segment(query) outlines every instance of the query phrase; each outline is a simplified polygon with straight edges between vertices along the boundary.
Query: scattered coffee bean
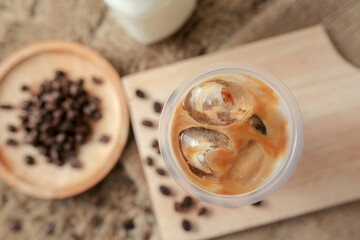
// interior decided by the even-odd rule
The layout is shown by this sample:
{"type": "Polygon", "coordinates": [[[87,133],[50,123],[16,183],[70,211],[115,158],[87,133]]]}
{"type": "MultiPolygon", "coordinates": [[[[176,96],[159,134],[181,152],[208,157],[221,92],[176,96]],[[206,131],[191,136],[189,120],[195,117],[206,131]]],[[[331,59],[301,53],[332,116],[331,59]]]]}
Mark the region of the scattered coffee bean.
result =
{"type": "Polygon", "coordinates": [[[142,122],[142,126],[143,125],[147,127],[153,127],[154,125],[154,123],[152,121],[148,120],[143,120],[142,122]]]}
{"type": "Polygon", "coordinates": [[[71,167],[76,168],[81,168],[81,164],[77,158],[73,156],[69,156],[67,159],[67,160],[69,163],[71,167]]]}
{"type": "Polygon", "coordinates": [[[156,148],[157,153],[160,154],[161,154],[160,147],[158,145],[156,148]]]}
{"type": "Polygon", "coordinates": [[[101,85],[103,82],[100,78],[96,77],[92,77],[92,81],[96,84],[101,85]]]}
{"type": "Polygon", "coordinates": [[[111,139],[110,136],[106,135],[102,135],[99,140],[99,142],[104,143],[108,143],[110,140],[111,139]]]}
{"type": "Polygon", "coordinates": [[[0,108],[6,110],[11,110],[15,108],[11,105],[7,104],[2,104],[4,105],[0,105],[0,108]]]}
{"type": "Polygon", "coordinates": [[[145,207],[144,210],[145,213],[150,214],[152,213],[152,211],[151,207],[145,207]]]}
{"type": "Polygon", "coordinates": [[[186,209],[191,207],[193,203],[193,199],[189,196],[187,196],[183,199],[182,206],[185,210],[186,209]]]}
{"type": "Polygon", "coordinates": [[[161,113],[163,107],[161,103],[159,102],[154,102],[153,107],[155,112],[157,113],[161,113]]]}
{"type": "Polygon", "coordinates": [[[6,143],[8,146],[17,146],[18,144],[19,143],[15,140],[10,138],[10,139],[7,140],[6,143]]]}
{"type": "Polygon", "coordinates": [[[132,230],[135,226],[134,221],[133,223],[133,219],[127,219],[129,220],[125,220],[123,223],[123,225],[124,229],[128,230],[132,230]]]}
{"type": "Polygon", "coordinates": [[[160,192],[164,195],[166,196],[170,196],[171,195],[171,191],[168,187],[161,185],[159,188],[160,192]]]}
{"type": "Polygon", "coordinates": [[[267,135],[267,130],[265,125],[260,117],[255,114],[253,114],[250,118],[250,124],[255,130],[256,131],[261,134],[266,135],[267,135]]]}
{"type": "Polygon", "coordinates": [[[157,147],[158,149],[159,145],[158,139],[157,141],[156,139],[152,141],[151,146],[156,149],[157,147]]]}
{"type": "Polygon", "coordinates": [[[104,206],[104,202],[105,202],[103,198],[99,197],[97,197],[96,199],[95,197],[94,204],[96,207],[100,207],[104,206]]]}
{"type": "Polygon", "coordinates": [[[17,132],[18,129],[13,125],[8,125],[7,127],[8,131],[13,132],[17,132]]]}
{"type": "Polygon", "coordinates": [[[56,70],[55,72],[55,76],[58,77],[64,77],[66,75],[65,72],[64,72],[60,70],[56,70]]]}
{"type": "Polygon", "coordinates": [[[137,97],[142,98],[146,98],[146,96],[144,92],[138,89],[137,88],[136,92],[135,92],[137,97]]]}
{"type": "Polygon", "coordinates": [[[98,226],[102,225],[103,221],[103,218],[97,215],[96,215],[92,217],[91,220],[91,225],[95,227],[100,227],[98,226]]]}
{"type": "Polygon", "coordinates": [[[21,87],[21,91],[29,91],[29,86],[25,85],[22,85],[21,87]]]}
{"type": "Polygon", "coordinates": [[[150,157],[146,157],[145,161],[148,166],[153,166],[153,159],[150,157]]]}
{"type": "Polygon", "coordinates": [[[146,232],[142,235],[142,239],[145,240],[149,240],[151,236],[150,232],[146,232]]]}
{"type": "Polygon", "coordinates": [[[181,203],[177,202],[174,203],[174,208],[176,212],[183,212],[184,210],[181,203]]]}
{"type": "Polygon", "coordinates": [[[157,168],[156,171],[157,174],[161,176],[165,176],[166,174],[165,170],[161,168],[157,168]]]}
{"type": "Polygon", "coordinates": [[[191,229],[191,223],[187,220],[183,220],[182,223],[182,228],[186,231],[190,231],[191,229]]]}
{"type": "Polygon", "coordinates": [[[50,235],[54,232],[55,228],[55,223],[51,222],[47,222],[44,226],[43,228],[43,232],[47,235],[50,235]]]}
{"type": "Polygon", "coordinates": [[[81,240],[82,239],[80,235],[76,233],[72,233],[71,236],[72,239],[75,240],[81,240]]]}
{"type": "Polygon", "coordinates": [[[262,201],[257,202],[252,204],[254,206],[258,206],[262,205],[262,201]]]}
{"type": "Polygon", "coordinates": [[[28,155],[26,156],[25,157],[25,163],[29,165],[34,165],[35,164],[35,160],[32,156],[28,155]]]}
{"type": "Polygon", "coordinates": [[[12,220],[10,223],[9,227],[11,231],[16,232],[20,231],[22,227],[22,221],[18,219],[14,219],[16,220],[12,220]]]}
{"type": "Polygon", "coordinates": [[[201,216],[206,214],[207,213],[207,209],[205,207],[201,207],[203,208],[200,208],[198,212],[198,216],[201,216]]]}
{"type": "Polygon", "coordinates": [[[22,227],[22,225],[21,221],[17,220],[13,220],[12,222],[11,220],[9,227],[11,231],[16,232],[20,231],[22,227]]]}

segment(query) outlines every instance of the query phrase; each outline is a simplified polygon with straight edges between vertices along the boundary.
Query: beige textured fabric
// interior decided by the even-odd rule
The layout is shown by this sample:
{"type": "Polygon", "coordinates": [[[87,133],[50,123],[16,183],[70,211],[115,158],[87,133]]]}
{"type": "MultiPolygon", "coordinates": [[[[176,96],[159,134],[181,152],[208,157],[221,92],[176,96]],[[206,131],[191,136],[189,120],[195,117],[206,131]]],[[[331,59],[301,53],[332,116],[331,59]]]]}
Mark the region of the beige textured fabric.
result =
{"type": "MultiPolygon", "coordinates": [[[[324,24],[336,46],[346,59],[360,68],[360,0],[270,0],[266,1],[256,0],[200,0],[198,8],[187,24],[175,35],[157,44],[148,47],[142,46],[132,41],[118,26],[101,0],[0,0],[0,60],[15,50],[30,43],[50,39],[61,39],[81,42],[104,55],[122,75],[130,74],[135,72],[241,44],[319,23],[324,24]]],[[[147,233],[151,233],[151,239],[159,239],[159,235],[154,217],[151,212],[143,210],[151,206],[134,139],[131,133],[128,144],[118,164],[102,182],[90,190],[78,196],[69,199],[52,201],[32,199],[13,190],[0,181],[0,239],[77,239],[71,236],[75,234],[83,239],[143,239],[147,233]],[[22,230],[15,233],[8,228],[12,219],[22,219],[22,230]],[[123,220],[133,217],[136,228],[127,232],[122,227],[123,220]],[[43,226],[49,221],[55,223],[55,230],[51,235],[44,235],[43,226]],[[92,227],[91,220],[96,214],[104,220],[99,227],[92,227]],[[93,203],[100,196],[104,201],[103,206],[97,206],[93,203]]],[[[360,201],[330,209],[234,234],[218,239],[252,239],[257,240],[266,239],[360,239],[360,201]]]]}

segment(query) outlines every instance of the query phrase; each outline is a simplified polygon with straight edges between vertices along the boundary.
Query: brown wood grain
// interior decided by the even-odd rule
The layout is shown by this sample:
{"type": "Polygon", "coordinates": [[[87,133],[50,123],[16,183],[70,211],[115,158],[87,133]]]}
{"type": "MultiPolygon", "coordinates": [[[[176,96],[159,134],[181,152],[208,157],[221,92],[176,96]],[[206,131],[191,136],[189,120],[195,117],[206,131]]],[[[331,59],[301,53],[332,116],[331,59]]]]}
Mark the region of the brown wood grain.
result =
{"type": "Polygon", "coordinates": [[[175,213],[173,205],[175,200],[181,200],[186,194],[171,177],[161,177],[156,174],[153,168],[143,164],[161,234],[164,239],[201,239],[213,237],[273,222],[352,201],[360,198],[360,190],[358,186],[360,182],[360,124],[360,71],[343,59],[332,45],[322,26],[316,26],[306,29],[248,44],[232,49],[191,59],[161,67],[137,74],[125,77],[123,83],[126,90],[134,131],[141,157],[152,156],[156,159],[156,165],[164,167],[161,157],[151,148],[150,143],[157,135],[156,129],[146,128],[140,124],[145,117],[158,122],[159,116],[152,111],[152,101],[147,101],[137,98],[134,93],[137,88],[143,89],[148,94],[148,100],[160,100],[164,102],[173,89],[188,75],[199,68],[212,63],[224,61],[237,61],[257,65],[277,75],[290,89],[296,98],[302,111],[305,128],[305,142],[303,154],[297,169],[290,179],[281,189],[264,201],[262,207],[247,206],[229,209],[198,202],[196,208],[207,205],[211,212],[208,216],[197,217],[195,209],[185,214],[175,213]],[[174,197],[163,197],[158,190],[158,184],[170,185],[174,192],[174,197]],[[180,226],[183,218],[189,219],[195,225],[192,232],[184,232],[180,226]]]}

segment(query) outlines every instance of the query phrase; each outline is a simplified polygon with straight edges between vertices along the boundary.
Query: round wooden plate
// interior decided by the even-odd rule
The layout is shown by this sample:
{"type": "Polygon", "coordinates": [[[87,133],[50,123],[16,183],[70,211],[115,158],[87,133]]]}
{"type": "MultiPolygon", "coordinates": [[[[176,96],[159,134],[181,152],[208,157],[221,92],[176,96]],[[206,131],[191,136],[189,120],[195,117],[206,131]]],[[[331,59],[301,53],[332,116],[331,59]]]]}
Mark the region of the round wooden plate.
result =
{"type": "Polygon", "coordinates": [[[125,97],[120,82],[120,77],[110,63],[97,53],[76,43],[50,41],[32,45],[17,52],[4,60],[0,67],[0,104],[19,105],[21,101],[27,98],[27,93],[20,90],[23,84],[28,85],[32,91],[35,91],[41,82],[54,76],[54,70],[64,70],[73,81],[82,77],[85,81],[85,88],[92,94],[100,98],[103,117],[95,123],[92,134],[88,142],[80,147],[78,158],[83,167],[74,170],[68,163],[61,167],[46,162],[45,158],[37,152],[36,148],[21,142],[24,136],[24,132],[11,133],[5,129],[9,123],[20,127],[19,109],[9,110],[0,110],[0,177],[11,186],[22,192],[34,197],[51,199],[64,198],[78,194],[93,186],[106,176],[115,164],[123,151],[127,139],[129,128],[129,116],[125,97]],[[31,166],[25,164],[24,157],[29,154],[36,158],[36,164],[31,166]],[[20,144],[14,147],[5,144],[9,137],[19,140],[20,144]],[[103,134],[110,135],[111,141],[105,144],[98,141],[103,134]],[[95,83],[90,79],[94,76],[104,80],[101,85],[95,83]]]}

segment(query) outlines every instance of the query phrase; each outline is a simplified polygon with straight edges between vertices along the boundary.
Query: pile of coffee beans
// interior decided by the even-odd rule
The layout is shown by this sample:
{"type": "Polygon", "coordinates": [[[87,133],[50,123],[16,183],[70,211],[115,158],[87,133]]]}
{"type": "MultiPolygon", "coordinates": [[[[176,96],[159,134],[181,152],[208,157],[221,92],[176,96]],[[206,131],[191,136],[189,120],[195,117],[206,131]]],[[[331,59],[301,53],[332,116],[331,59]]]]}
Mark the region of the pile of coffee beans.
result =
{"type": "MultiPolygon", "coordinates": [[[[57,70],[53,79],[44,81],[38,88],[37,91],[30,92],[29,88],[24,86],[20,89],[29,93],[29,98],[21,103],[21,113],[20,117],[21,123],[21,127],[25,132],[24,142],[33,146],[43,155],[45,156],[47,161],[56,165],[61,166],[68,162],[72,167],[77,168],[81,166],[76,157],[80,146],[85,143],[92,132],[92,122],[96,121],[102,118],[100,107],[100,99],[90,94],[84,89],[84,79],[79,79],[75,81],[70,80],[65,72],[57,70]]],[[[14,132],[15,128],[11,127],[9,131],[14,132]]],[[[9,144],[15,145],[12,140],[9,144]]]]}

